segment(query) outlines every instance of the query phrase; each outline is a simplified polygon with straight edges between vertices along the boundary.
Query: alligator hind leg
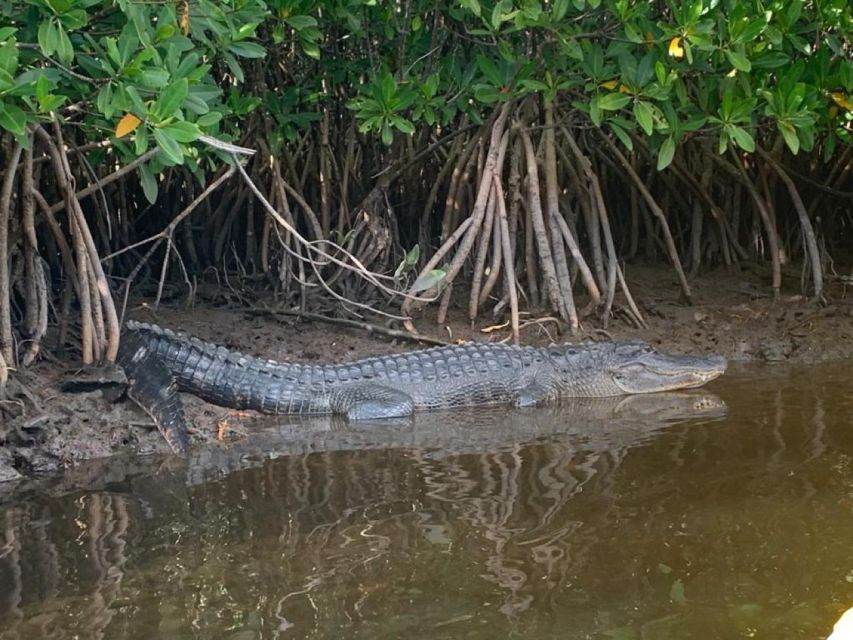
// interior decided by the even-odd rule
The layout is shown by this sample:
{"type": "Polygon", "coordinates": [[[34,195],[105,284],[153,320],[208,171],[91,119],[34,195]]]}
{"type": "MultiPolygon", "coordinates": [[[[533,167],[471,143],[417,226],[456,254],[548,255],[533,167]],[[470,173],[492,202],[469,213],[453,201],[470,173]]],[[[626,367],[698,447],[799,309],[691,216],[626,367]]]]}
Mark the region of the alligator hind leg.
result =
{"type": "Polygon", "coordinates": [[[401,391],[380,385],[354,385],[333,392],[330,404],[333,412],[344,415],[351,421],[357,421],[407,417],[413,413],[414,403],[411,396],[401,391]]]}

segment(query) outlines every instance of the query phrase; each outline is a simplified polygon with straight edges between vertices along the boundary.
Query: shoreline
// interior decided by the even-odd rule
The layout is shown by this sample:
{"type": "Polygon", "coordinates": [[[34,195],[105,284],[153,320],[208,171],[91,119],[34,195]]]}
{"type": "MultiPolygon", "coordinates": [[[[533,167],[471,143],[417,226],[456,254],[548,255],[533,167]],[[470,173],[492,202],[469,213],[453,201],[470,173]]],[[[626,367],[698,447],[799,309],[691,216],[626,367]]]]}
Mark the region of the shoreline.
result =
{"type": "MultiPolygon", "coordinates": [[[[715,352],[726,356],[732,363],[759,362],[810,365],[853,358],[853,299],[839,298],[825,306],[817,306],[794,294],[777,301],[743,294],[730,274],[717,274],[694,281],[695,306],[679,305],[675,283],[667,280],[660,270],[650,269],[635,275],[632,288],[649,327],[643,331],[619,319],[605,330],[592,329],[576,337],[556,333],[554,319],[530,316],[522,335],[522,344],[543,345],[552,342],[574,342],[586,339],[644,339],[662,351],[699,354],[715,352]]],[[[43,361],[14,375],[9,386],[11,414],[0,429],[0,483],[34,474],[58,472],[88,460],[119,455],[168,454],[169,448],[148,417],[131,402],[112,402],[99,390],[81,393],[62,393],[61,382],[80,365],[43,361]]],[[[267,358],[311,363],[340,362],[431,346],[369,333],[358,329],[234,309],[161,307],[155,315],[144,303],[130,309],[131,318],[186,332],[232,349],[267,358]]],[[[448,324],[439,327],[435,323],[432,307],[414,321],[419,333],[446,341],[469,340],[497,342],[508,338],[510,329],[484,319],[472,326],[458,309],[451,311],[448,324]]],[[[238,425],[240,419],[232,411],[211,405],[187,394],[182,394],[194,444],[214,439],[225,420],[238,425]]]]}

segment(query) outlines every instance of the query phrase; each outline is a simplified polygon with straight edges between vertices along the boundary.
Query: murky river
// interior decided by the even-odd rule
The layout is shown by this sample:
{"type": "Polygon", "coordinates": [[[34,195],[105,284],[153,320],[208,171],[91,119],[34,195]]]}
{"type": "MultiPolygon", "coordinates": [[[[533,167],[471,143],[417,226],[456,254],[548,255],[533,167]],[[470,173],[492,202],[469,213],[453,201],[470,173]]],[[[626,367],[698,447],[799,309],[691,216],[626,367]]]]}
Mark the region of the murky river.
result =
{"type": "Polygon", "coordinates": [[[418,416],[416,422],[348,429],[322,421],[299,424],[268,423],[246,442],[196,452],[189,464],[148,458],[97,464],[37,485],[0,506],[0,638],[530,638],[609,639],[825,638],[839,613],[853,605],[853,378],[849,364],[802,368],[737,367],[702,393],[580,403],[532,411],[482,410],[418,416]]]}

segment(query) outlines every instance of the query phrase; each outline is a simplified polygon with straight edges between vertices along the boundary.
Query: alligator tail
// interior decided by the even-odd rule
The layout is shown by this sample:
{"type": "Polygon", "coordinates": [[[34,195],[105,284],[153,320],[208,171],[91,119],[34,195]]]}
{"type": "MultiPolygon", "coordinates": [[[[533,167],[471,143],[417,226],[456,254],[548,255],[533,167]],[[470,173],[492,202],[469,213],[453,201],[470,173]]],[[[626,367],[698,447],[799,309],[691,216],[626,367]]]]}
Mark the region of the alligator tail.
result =
{"type": "Polygon", "coordinates": [[[160,432],[176,454],[186,456],[189,449],[189,441],[185,416],[181,400],[177,393],[177,385],[173,375],[157,355],[147,345],[144,337],[135,331],[125,331],[122,337],[118,355],[118,362],[124,369],[128,382],[128,396],[153,418],[160,432]]]}
{"type": "Polygon", "coordinates": [[[291,363],[270,361],[237,352],[179,333],[150,324],[127,321],[125,335],[135,335],[143,346],[159,360],[174,377],[179,389],[190,392],[207,401],[221,406],[238,409],[253,409],[268,413],[277,411],[278,407],[270,398],[285,399],[287,389],[292,391],[295,379],[304,386],[310,384],[311,380],[322,372],[321,368],[291,363]]]}

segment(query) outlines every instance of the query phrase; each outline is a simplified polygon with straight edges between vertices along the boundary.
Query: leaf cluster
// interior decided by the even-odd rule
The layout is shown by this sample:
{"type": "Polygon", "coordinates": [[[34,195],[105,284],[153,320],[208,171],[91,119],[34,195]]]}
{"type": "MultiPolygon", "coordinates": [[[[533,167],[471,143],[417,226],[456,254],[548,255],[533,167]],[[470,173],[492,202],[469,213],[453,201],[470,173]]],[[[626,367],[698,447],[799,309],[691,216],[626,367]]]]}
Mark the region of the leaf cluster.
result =
{"type": "Polygon", "coordinates": [[[732,145],[749,152],[761,137],[779,135],[793,154],[820,148],[828,159],[840,144],[850,144],[853,119],[853,9],[847,0],[668,0],[654,4],[637,0],[455,0],[448,3],[372,0],[184,0],[174,3],[141,3],[122,0],[6,0],[0,20],[0,127],[25,142],[28,125],[56,118],[75,118],[84,135],[94,141],[120,134],[114,145],[125,158],[142,154],[153,144],[160,149],[155,161],[141,170],[149,199],[157,196],[154,175],[167,165],[185,164],[201,175],[202,153],[192,143],[202,135],[237,139],[246,116],[260,108],[276,126],[274,145],[293,140],[318,120],[318,105],[339,105],[350,112],[362,134],[376,134],[385,145],[422,127],[452,127],[462,116],[479,123],[496,104],[533,94],[584,113],[592,125],[607,128],[629,149],[640,136],[657,152],[660,169],[670,164],[681,141],[698,136],[712,138],[721,153],[732,145]]]}

